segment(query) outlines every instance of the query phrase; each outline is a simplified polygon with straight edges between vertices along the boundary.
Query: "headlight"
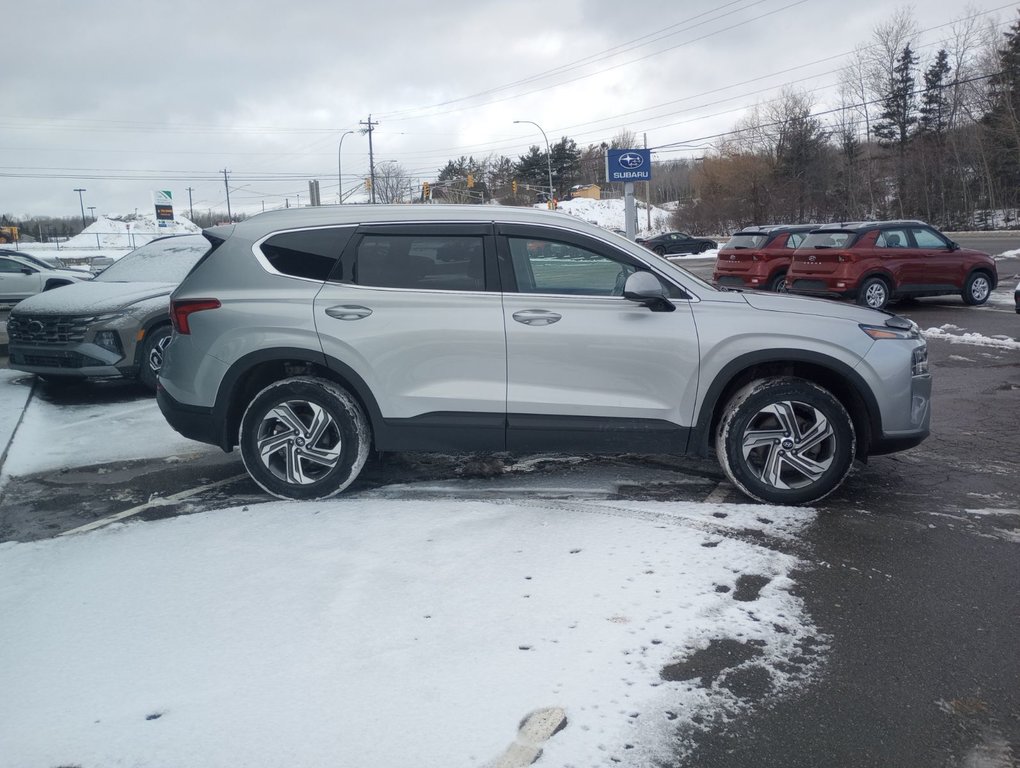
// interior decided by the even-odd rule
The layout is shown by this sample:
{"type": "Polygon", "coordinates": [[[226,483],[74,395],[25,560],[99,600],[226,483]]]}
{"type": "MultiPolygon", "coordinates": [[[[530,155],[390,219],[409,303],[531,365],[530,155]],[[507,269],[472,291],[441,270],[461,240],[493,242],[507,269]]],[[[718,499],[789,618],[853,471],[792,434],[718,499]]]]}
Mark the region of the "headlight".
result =
{"type": "Polygon", "coordinates": [[[116,331],[110,330],[103,330],[97,332],[93,340],[96,345],[117,354],[123,355],[123,351],[119,335],[116,331]]]}
{"type": "Polygon", "coordinates": [[[913,349],[911,364],[912,372],[912,376],[918,376],[926,374],[929,372],[928,352],[926,344],[913,349]]]}
{"type": "Polygon", "coordinates": [[[885,324],[880,326],[861,324],[860,329],[875,340],[892,339],[915,339],[920,338],[920,332],[917,324],[905,318],[895,316],[888,319],[885,324]]]}

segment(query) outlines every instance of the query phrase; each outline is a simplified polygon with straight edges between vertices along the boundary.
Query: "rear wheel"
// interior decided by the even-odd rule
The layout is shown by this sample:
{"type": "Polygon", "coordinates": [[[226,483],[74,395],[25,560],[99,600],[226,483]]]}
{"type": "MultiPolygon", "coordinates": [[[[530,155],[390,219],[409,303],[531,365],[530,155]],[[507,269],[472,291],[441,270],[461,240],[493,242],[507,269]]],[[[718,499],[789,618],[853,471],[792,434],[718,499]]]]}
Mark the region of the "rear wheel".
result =
{"type": "Polygon", "coordinates": [[[666,252],[665,247],[656,245],[653,249],[654,253],[661,256],[664,256],[666,252]]]}
{"type": "Polygon", "coordinates": [[[251,477],[266,491],[280,498],[305,500],[327,498],[345,489],[355,480],[367,460],[371,441],[368,423],[358,402],[343,388],[328,380],[312,377],[295,377],[271,384],[254,397],[242,417],[239,440],[243,462],[251,477]]]}
{"type": "Polygon", "coordinates": [[[867,279],[862,283],[857,295],[857,303],[863,306],[878,310],[885,309],[891,298],[891,290],[888,284],[883,278],[877,277],[872,277],[867,279]]]}
{"type": "Polygon", "coordinates": [[[986,273],[980,272],[975,272],[969,276],[964,286],[962,293],[963,300],[966,304],[974,306],[986,303],[992,290],[992,284],[990,279],[986,273]]]}
{"type": "Polygon", "coordinates": [[[772,377],[754,381],[739,390],[726,405],[716,433],[716,452],[721,465],[729,480],[748,496],[771,504],[803,504],[817,501],[835,490],[849,473],[855,453],[856,441],[854,426],[845,408],[829,391],[809,381],[790,377],[772,377]]]}

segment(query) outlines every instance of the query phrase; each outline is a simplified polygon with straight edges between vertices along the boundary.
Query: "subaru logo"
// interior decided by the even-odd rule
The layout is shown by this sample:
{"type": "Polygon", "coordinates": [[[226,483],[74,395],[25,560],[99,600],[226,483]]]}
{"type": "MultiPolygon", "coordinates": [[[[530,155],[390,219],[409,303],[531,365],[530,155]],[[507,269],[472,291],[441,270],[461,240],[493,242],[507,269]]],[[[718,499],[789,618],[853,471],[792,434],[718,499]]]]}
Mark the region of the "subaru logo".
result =
{"type": "Polygon", "coordinates": [[[627,152],[619,156],[619,165],[628,169],[635,169],[639,168],[643,165],[644,161],[643,157],[639,154],[634,152],[627,152]]]}

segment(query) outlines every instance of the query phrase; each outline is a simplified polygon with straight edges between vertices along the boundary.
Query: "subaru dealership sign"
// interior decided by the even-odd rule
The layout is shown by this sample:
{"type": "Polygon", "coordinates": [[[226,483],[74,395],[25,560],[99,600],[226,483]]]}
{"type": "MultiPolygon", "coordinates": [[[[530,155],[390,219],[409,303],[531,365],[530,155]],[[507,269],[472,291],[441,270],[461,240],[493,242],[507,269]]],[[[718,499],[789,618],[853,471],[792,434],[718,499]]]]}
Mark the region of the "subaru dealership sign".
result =
{"type": "Polygon", "coordinates": [[[650,149],[609,149],[606,154],[607,172],[607,179],[611,182],[622,182],[649,181],[651,177],[651,168],[650,149]]]}

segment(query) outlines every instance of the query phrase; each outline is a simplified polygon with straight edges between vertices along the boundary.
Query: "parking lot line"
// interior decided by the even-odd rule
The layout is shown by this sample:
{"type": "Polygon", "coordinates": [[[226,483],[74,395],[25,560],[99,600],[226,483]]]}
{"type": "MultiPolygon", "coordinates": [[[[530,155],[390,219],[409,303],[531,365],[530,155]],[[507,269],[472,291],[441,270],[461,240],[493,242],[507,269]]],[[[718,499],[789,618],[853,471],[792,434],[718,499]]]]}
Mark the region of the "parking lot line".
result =
{"type": "Polygon", "coordinates": [[[240,474],[232,477],[176,493],[166,497],[158,497],[152,498],[147,502],[129,509],[73,529],[62,532],[57,536],[64,536],[91,531],[122,520],[151,508],[168,505],[205,491],[246,478],[248,474],[240,474]]]}

